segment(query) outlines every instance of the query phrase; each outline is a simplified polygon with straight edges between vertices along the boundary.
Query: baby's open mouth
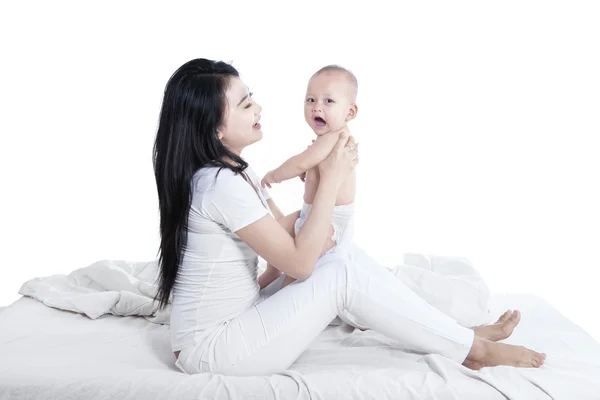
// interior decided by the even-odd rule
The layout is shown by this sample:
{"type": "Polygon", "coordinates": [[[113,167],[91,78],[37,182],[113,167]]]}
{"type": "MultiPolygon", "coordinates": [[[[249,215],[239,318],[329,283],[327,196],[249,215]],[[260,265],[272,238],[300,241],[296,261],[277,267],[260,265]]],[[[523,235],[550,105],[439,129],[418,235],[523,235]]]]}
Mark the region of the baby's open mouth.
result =
{"type": "Polygon", "coordinates": [[[319,117],[315,117],[314,120],[316,126],[319,127],[324,127],[326,125],[326,121],[323,118],[319,117]]]}

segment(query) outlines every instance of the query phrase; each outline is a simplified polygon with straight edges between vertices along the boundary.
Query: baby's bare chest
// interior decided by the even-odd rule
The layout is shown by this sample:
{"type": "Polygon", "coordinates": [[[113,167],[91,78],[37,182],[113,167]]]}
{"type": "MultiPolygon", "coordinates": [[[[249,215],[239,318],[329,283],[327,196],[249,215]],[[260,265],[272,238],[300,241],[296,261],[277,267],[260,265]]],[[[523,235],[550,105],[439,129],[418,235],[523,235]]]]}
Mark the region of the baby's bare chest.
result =
{"type": "MultiPolygon", "coordinates": [[[[340,188],[337,197],[336,203],[347,204],[353,202],[356,190],[356,172],[354,169],[340,188]]],[[[320,180],[320,176],[318,168],[317,166],[306,172],[305,185],[304,198],[306,203],[312,204],[318,188],[320,180]]]]}

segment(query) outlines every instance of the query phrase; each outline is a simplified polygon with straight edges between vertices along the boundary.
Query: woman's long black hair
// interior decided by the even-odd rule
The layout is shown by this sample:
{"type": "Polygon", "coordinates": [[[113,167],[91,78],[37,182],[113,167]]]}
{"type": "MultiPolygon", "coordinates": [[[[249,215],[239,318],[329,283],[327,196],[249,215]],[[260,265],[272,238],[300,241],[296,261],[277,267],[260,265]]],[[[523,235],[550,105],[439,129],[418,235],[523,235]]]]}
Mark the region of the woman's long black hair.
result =
{"type": "Polygon", "coordinates": [[[160,234],[158,291],[155,299],[159,300],[159,307],[163,308],[168,304],[187,241],[187,225],[192,196],[192,180],[195,172],[201,168],[208,165],[231,169],[235,172],[242,172],[249,166],[244,160],[227,149],[218,138],[217,129],[222,125],[227,105],[226,93],[232,77],[239,77],[238,71],[232,66],[224,62],[201,59],[194,59],[181,66],[171,77],[166,86],[160,113],[159,124],[153,150],[153,163],[158,195],[160,214],[160,234]],[[234,161],[228,164],[225,160],[234,161]]]}

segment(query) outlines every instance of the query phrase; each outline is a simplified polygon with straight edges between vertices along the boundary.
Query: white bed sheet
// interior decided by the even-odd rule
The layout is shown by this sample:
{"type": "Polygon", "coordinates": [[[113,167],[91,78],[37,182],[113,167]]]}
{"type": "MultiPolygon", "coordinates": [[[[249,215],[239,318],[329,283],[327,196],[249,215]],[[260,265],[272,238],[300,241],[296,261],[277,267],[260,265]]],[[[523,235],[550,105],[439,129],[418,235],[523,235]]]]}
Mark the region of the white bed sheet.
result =
{"type": "Polygon", "coordinates": [[[140,317],[124,317],[108,315],[92,320],[82,315],[50,308],[31,298],[22,298],[0,312],[0,399],[168,399],[502,399],[600,399],[600,344],[542,299],[530,294],[493,295],[490,301],[492,315],[498,317],[504,310],[519,308],[523,313],[522,323],[507,342],[520,344],[549,353],[546,365],[539,370],[504,367],[488,368],[478,372],[471,371],[440,356],[412,354],[391,348],[387,339],[373,332],[351,331],[347,326],[329,327],[309,348],[286,373],[267,377],[227,377],[209,374],[188,376],[173,368],[174,359],[169,347],[168,326],[155,324],[140,317]]]}

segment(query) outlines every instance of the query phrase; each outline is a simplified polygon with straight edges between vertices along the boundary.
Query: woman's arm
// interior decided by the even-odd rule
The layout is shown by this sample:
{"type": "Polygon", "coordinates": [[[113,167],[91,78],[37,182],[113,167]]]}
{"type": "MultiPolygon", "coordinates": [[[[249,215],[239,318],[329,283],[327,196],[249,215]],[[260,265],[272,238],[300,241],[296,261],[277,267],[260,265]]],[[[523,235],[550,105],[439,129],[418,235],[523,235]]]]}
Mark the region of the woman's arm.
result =
{"type": "MultiPolygon", "coordinates": [[[[259,286],[261,289],[265,287],[271,283],[280,276],[282,272],[270,264],[267,264],[267,268],[260,276],[258,282],[259,286]]],[[[279,224],[287,231],[290,236],[295,237],[295,232],[294,228],[295,222],[298,218],[301,212],[297,211],[287,216],[278,219],[279,224]]],[[[270,207],[272,205],[269,203],[270,207]]],[[[271,201],[270,199],[267,201],[271,201]]]]}
{"type": "Polygon", "coordinates": [[[252,223],[236,231],[236,234],[270,264],[281,271],[294,278],[303,280],[311,275],[327,237],[336,197],[340,186],[357,163],[357,151],[353,139],[349,138],[348,144],[352,150],[344,146],[346,139],[340,139],[331,153],[319,166],[320,172],[320,183],[316,193],[311,212],[308,217],[297,237],[293,238],[271,215],[266,215],[252,223]]]}
{"type": "Polygon", "coordinates": [[[322,245],[326,240],[338,189],[338,182],[327,182],[322,179],[317,191],[311,212],[298,235],[295,239],[269,214],[239,230],[234,232],[265,260],[279,270],[294,278],[303,280],[310,276],[319,256],[322,245]]]}

